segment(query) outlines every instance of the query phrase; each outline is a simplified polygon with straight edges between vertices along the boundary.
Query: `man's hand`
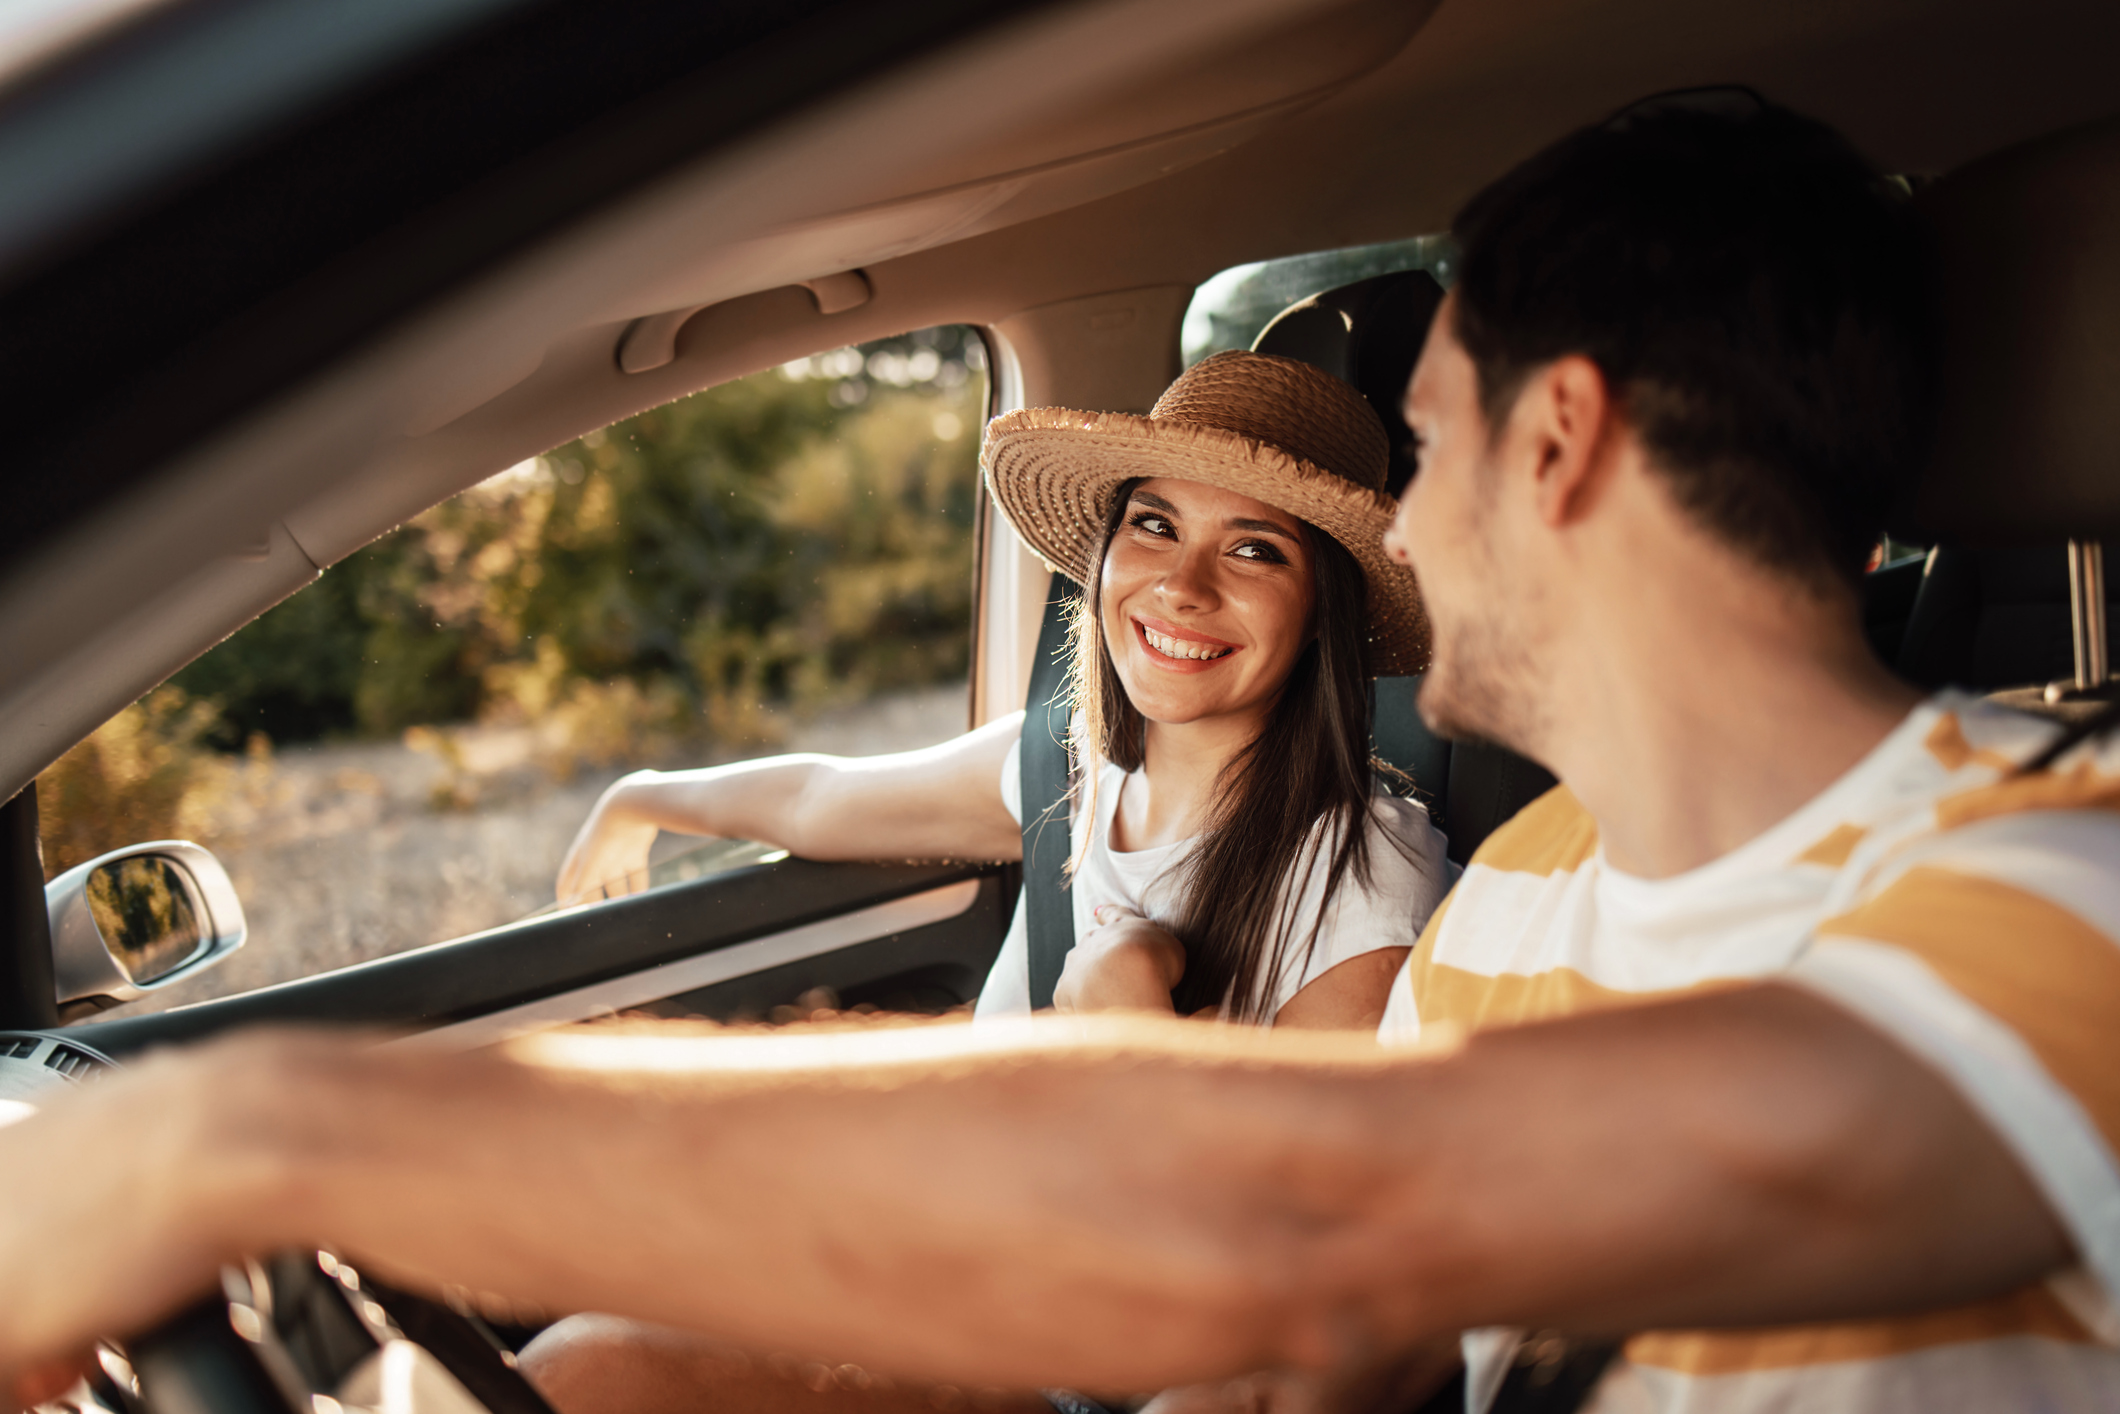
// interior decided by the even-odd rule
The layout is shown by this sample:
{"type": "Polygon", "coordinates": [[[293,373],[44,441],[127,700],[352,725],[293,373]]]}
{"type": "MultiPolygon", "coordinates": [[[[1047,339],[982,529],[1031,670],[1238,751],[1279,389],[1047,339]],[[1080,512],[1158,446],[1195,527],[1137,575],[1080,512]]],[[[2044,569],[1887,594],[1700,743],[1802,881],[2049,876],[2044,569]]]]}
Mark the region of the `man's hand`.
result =
{"type": "Polygon", "coordinates": [[[1054,998],[1056,1008],[1063,1012],[1134,1010],[1170,1014],[1173,1010],[1171,992],[1183,975],[1186,959],[1182,944],[1166,929],[1122,907],[1106,903],[1095,910],[1096,925],[1083,934],[1065,960],[1054,998]]]}
{"type": "Polygon", "coordinates": [[[85,1355],[46,1362],[30,1367],[0,1387],[0,1408],[9,1411],[24,1410],[57,1399],[88,1371],[89,1358],[85,1355]]]}
{"type": "MultiPolygon", "coordinates": [[[[0,1170],[9,1174],[7,1202],[0,1204],[0,1409],[14,1410],[60,1394],[85,1367],[87,1346],[99,1335],[130,1335],[212,1288],[220,1262],[262,1247],[239,1247],[226,1205],[249,1207],[249,1195],[274,1175],[252,1163],[256,1151],[215,1126],[215,1112],[242,1113],[246,1094],[264,1086],[299,1086],[302,1070],[293,1057],[320,1050],[321,1041],[252,1036],[181,1054],[164,1053],[90,1081],[77,1092],[59,1094],[41,1111],[0,1130],[0,1170]]],[[[241,1214],[244,1235],[271,1241],[275,1231],[260,1208],[241,1214]]]]}

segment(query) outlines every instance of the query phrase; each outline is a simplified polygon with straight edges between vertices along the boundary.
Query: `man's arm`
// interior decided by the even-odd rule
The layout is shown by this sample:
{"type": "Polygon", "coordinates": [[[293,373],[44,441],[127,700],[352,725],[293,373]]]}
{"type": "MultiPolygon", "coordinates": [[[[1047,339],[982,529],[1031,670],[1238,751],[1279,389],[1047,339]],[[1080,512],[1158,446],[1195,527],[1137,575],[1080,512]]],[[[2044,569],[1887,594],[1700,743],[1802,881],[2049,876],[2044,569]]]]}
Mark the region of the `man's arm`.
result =
{"type": "Polygon", "coordinates": [[[952,1383],[1147,1389],[1272,1367],[1328,1368],[1465,1326],[1503,1322],[1599,1331],[1816,1319],[1935,1306],[2008,1290],[2066,1263],[2070,1245],[2019,1166],[1939,1077],[1836,1007],[1794,989],[1766,986],[1480,1035],[1453,1054],[1388,1052],[1361,1038],[1104,1018],[1028,1023],[1012,1033],[953,1027],[770,1039],[567,1032],[494,1054],[447,1058],[291,1036],[240,1039],[150,1062],[0,1133],[0,1168],[14,1176],[0,1219],[0,1291],[38,1295],[0,1321],[0,1374],[76,1348],[91,1334],[141,1325],[207,1281],[213,1261],[297,1243],[329,1244],[397,1275],[684,1326],[758,1349],[799,1352],[952,1383]]]}

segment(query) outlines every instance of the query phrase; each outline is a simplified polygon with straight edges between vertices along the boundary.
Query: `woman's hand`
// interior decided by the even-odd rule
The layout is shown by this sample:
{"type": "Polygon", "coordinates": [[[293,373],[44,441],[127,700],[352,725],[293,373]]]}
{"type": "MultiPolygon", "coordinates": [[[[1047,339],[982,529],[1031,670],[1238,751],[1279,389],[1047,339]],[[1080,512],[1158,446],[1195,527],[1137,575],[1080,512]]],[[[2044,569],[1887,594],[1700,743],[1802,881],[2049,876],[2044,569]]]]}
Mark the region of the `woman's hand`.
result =
{"type": "Polygon", "coordinates": [[[649,852],[659,832],[656,824],[639,816],[628,799],[659,774],[652,771],[637,771],[615,781],[601,796],[569,848],[560,868],[556,889],[557,901],[564,906],[638,891],[646,886],[649,852]]]}
{"type": "Polygon", "coordinates": [[[1100,905],[1095,911],[1096,926],[1085,932],[1066,958],[1055,992],[1055,1007],[1063,1013],[1126,1009],[1173,1013],[1172,990],[1184,973],[1185,955],[1182,944],[1167,930],[1118,905],[1100,905]]]}

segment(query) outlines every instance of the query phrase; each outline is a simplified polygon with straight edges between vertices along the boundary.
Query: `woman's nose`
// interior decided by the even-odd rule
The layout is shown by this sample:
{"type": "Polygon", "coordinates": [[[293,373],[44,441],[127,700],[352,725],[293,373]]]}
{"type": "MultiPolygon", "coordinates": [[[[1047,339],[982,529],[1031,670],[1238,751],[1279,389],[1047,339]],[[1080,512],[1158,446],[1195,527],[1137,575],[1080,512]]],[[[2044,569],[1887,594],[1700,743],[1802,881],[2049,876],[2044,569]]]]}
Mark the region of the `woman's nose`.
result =
{"type": "Polygon", "coordinates": [[[1186,547],[1168,567],[1156,586],[1157,593],[1175,608],[1202,608],[1211,605],[1219,596],[1214,584],[1220,556],[1207,547],[1186,547]]]}

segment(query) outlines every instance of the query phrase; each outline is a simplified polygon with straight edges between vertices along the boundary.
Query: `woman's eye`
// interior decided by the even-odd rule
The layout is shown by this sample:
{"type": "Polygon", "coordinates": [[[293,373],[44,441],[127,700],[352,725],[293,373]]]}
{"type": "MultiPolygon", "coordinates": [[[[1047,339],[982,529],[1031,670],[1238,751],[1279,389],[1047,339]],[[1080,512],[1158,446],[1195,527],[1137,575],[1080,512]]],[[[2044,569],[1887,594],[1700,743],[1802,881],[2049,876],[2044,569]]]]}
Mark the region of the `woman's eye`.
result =
{"type": "Polygon", "coordinates": [[[1247,541],[1236,547],[1233,553],[1240,557],[1264,563],[1286,563],[1286,557],[1273,545],[1260,541],[1247,541]]]}
{"type": "Polygon", "coordinates": [[[1152,535],[1167,537],[1175,533],[1167,519],[1156,513],[1144,511],[1137,513],[1129,519],[1129,525],[1152,535]]]}

